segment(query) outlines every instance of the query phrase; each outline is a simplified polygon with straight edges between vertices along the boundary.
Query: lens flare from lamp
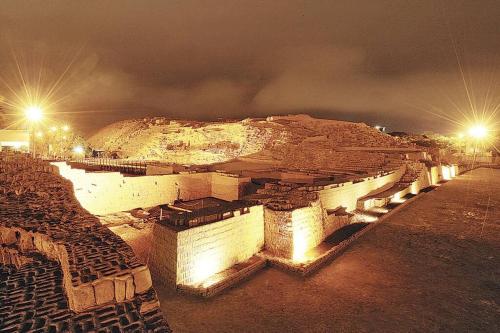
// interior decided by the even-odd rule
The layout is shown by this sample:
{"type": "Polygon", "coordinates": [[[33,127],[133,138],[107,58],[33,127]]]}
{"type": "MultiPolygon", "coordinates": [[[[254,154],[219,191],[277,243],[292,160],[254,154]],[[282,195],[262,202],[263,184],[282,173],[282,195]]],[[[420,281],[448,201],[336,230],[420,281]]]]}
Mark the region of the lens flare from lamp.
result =
{"type": "Polygon", "coordinates": [[[472,127],[471,127],[468,132],[470,136],[477,139],[481,139],[485,137],[486,137],[488,131],[486,127],[482,125],[476,125],[472,127]]]}
{"type": "Polygon", "coordinates": [[[36,106],[30,106],[25,109],[25,115],[28,120],[33,121],[38,121],[42,119],[43,115],[42,109],[40,107],[36,106]]]}

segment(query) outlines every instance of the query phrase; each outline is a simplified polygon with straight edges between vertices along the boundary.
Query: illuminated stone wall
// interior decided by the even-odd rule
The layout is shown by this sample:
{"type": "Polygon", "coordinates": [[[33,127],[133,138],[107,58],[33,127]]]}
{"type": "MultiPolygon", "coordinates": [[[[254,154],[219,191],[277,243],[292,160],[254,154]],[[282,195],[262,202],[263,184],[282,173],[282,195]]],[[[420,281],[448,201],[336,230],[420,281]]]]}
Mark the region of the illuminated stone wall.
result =
{"type": "Polygon", "coordinates": [[[127,177],[118,172],[85,172],[85,170],[72,168],[64,162],[55,162],[51,164],[58,166],[61,175],[73,182],[75,194],[81,205],[91,213],[100,215],[129,210],[141,207],[150,207],[172,202],[177,199],[190,200],[213,196],[217,198],[230,201],[239,199],[241,186],[251,180],[247,178],[240,178],[220,173],[186,173],[166,175],[127,177]]]}
{"type": "Polygon", "coordinates": [[[293,254],[293,238],[292,215],[292,210],[280,211],[276,211],[266,207],[264,208],[265,248],[271,253],[285,257],[291,257],[293,254]]]}
{"type": "Polygon", "coordinates": [[[264,219],[263,206],[259,205],[250,207],[249,213],[240,215],[239,210],[234,212],[235,216],[224,220],[199,226],[176,232],[167,226],[155,224],[152,254],[149,262],[153,276],[158,281],[166,285],[191,285],[199,282],[214,274],[229,268],[237,263],[245,261],[260,251],[264,245],[264,219]]]}
{"type": "Polygon", "coordinates": [[[297,209],[292,211],[293,249],[293,253],[292,258],[298,261],[302,260],[306,252],[320,244],[324,239],[326,237],[324,221],[326,220],[325,216],[325,212],[319,201],[312,202],[310,206],[297,209]]]}
{"type": "Polygon", "coordinates": [[[293,210],[276,211],[266,207],[264,212],[265,218],[265,246],[268,251],[274,254],[300,261],[306,252],[320,244],[324,239],[340,228],[348,224],[349,220],[347,216],[343,216],[327,215],[326,210],[322,207],[321,202],[318,200],[313,202],[307,207],[298,208],[293,210]]]}
{"type": "Polygon", "coordinates": [[[212,173],[211,182],[211,186],[212,196],[221,199],[228,201],[239,200],[243,186],[251,181],[251,177],[239,177],[229,174],[214,172],[216,173],[212,173]]]}
{"type": "Polygon", "coordinates": [[[433,166],[428,169],[430,183],[431,185],[435,185],[439,183],[440,179],[439,178],[439,171],[437,166],[433,166]]]}
{"type": "Polygon", "coordinates": [[[459,174],[459,170],[457,165],[441,165],[438,167],[439,173],[439,179],[442,180],[450,180],[455,177],[459,174]]]}
{"type": "Polygon", "coordinates": [[[153,236],[153,240],[151,246],[149,261],[148,265],[155,283],[155,285],[160,285],[164,287],[171,287],[176,285],[177,277],[177,231],[175,231],[169,227],[159,223],[155,223],[152,234],[153,236]]]}
{"type": "Polygon", "coordinates": [[[336,209],[340,207],[345,207],[348,211],[352,211],[356,209],[358,199],[371,193],[385,190],[393,186],[396,182],[400,180],[405,171],[405,166],[403,166],[395,171],[383,176],[371,177],[366,178],[362,181],[357,183],[349,182],[336,185],[319,191],[320,200],[325,209],[336,209]]]}

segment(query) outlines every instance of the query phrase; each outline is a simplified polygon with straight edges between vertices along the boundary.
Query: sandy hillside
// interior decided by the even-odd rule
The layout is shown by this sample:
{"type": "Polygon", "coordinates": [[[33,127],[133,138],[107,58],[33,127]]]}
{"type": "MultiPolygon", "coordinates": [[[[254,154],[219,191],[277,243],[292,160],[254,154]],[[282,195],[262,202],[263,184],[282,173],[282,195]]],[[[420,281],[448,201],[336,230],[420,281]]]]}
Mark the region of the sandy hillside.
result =
{"type": "Polygon", "coordinates": [[[265,119],[247,119],[236,122],[203,122],[172,120],[164,118],[148,118],[122,121],[106,126],[88,140],[93,147],[110,151],[116,151],[122,158],[163,160],[177,163],[200,164],[221,162],[244,156],[256,159],[276,159],[285,161],[292,155],[299,154],[308,160],[306,152],[328,153],[338,147],[362,146],[389,147],[401,145],[396,139],[362,123],[356,123],[332,120],[316,119],[306,115],[269,117],[265,119]]]}

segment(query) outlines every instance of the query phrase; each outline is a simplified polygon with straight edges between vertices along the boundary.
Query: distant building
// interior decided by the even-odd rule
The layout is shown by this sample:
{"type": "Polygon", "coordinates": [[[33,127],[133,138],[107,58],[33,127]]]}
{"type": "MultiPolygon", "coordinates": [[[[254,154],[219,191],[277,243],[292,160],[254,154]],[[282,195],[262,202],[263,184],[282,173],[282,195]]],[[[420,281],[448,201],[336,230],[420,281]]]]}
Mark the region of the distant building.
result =
{"type": "Polygon", "coordinates": [[[29,131],[25,130],[0,130],[0,151],[5,150],[13,150],[28,151],[30,142],[29,131]]]}

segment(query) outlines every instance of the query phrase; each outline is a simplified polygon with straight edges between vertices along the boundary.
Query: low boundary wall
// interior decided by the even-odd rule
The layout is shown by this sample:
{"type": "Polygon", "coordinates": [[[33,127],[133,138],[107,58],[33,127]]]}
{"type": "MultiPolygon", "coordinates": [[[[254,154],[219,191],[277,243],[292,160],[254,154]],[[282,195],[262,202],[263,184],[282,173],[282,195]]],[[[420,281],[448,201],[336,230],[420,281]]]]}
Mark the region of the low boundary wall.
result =
{"type": "Polygon", "coordinates": [[[391,187],[401,179],[405,171],[405,165],[396,170],[385,175],[368,177],[359,182],[348,182],[334,185],[319,191],[319,197],[324,208],[333,210],[341,207],[345,207],[347,211],[352,211],[356,209],[358,199],[369,194],[383,191],[391,187]]]}
{"type": "Polygon", "coordinates": [[[82,169],[73,168],[65,162],[53,162],[52,164],[58,167],[59,174],[73,183],[75,195],[82,206],[93,214],[101,215],[139,208],[152,207],[162,204],[171,203],[178,199],[190,200],[213,196],[217,198],[230,201],[239,199],[242,186],[251,179],[227,174],[214,172],[200,173],[185,173],[165,175],[145,176],[125,176],[118,172],[87,172],[82,169]]]}

